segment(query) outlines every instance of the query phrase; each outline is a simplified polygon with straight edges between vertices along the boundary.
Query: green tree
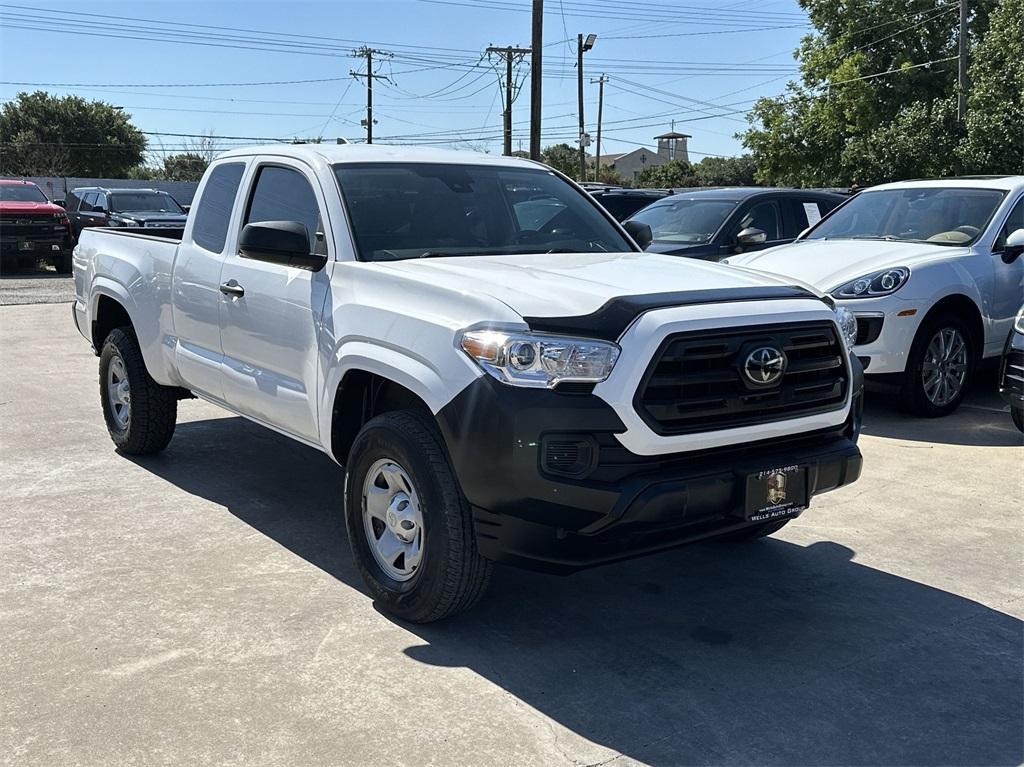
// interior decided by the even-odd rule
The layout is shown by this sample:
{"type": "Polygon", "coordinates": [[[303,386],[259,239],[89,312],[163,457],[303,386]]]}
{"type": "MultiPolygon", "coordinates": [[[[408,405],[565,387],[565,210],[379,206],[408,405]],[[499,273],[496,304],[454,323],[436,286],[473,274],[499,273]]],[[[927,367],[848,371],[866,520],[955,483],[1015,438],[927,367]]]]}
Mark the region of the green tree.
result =
{"type": "Polygon", "coordinates": [[[756,163],[749,154],[737,157],[705,157],[700,162],[693,166],[693,171],[702,186],[750,186],[755,184],[755,177],[756,163]]]}
{"type": "Polygon", "coordinates": [[[1002,0],[991,16],[989,30],[973,49],[970,67],[965,139],[957,150],[964,168],[976,173],[1024,173],[1024,36],[1021,29],[1024,16],[1024,0],[1002,0]]]}
{"type": "MultiPolygon", "coordinates": [[[[791,82],[783,96],[758,100],[748,117],[751,126],[742,138],[757,164],[757,179],[772,184],[841,186],[856,181],[863,184],[925,174],[920,162],[927,159],[928,174],[953,172],[956,156],[949,151],[936,158],[925,158],[922,147],[949,127],[947,105],[956,88],[956,64],[945,60],[956,56],[958,17],[955,4],[944,0],[799,0],[817,31],[805,37],[797,52],[801,73],[800,82],[791,82]],[[883,144],[888,159],[884,162],[868,153],[894,137],[901,140],[883,144]]],[[[1005,0],[971,0],[970,39],[975,49],[985,39],[992,9],[1005,0]]],[[[936,154],[950,143],[942,141],[936,154]]]]}
{"type": "Polygon", "coordinates": [[[636,183],[639,187],[662,188],[685,187],[701,186],[700,181],[695,174],[692,166],[688,162],[681,160],[673,160],[661,165],[644,167],[637,177],[636,183]]]}
{"type": "Polygon", "coordinates": [[[546,164],[571,178],[578,180],[579,170],[579,150],[566,143],[561,143],[545,147],[541,153],[541,161],[546,164]]]}
{"type": "Polygon", "coordinates": [[[119,177],[141,163],[146,145],[145,137],[129,120],[129,115],[104,102],[88,101],[76,96],[53,96],[41,90],[30,94],[22,92],[0,109],[0,172],[16,175],[65,175],[93,177],[119,177]]]}
{"type": "Polygon", "coordinates": [[[186,152],[166,157],[164,161],[164,177],[169,180],[182,181],[199,181],[209,164],[205,157],[193,152],[186,152]]]}

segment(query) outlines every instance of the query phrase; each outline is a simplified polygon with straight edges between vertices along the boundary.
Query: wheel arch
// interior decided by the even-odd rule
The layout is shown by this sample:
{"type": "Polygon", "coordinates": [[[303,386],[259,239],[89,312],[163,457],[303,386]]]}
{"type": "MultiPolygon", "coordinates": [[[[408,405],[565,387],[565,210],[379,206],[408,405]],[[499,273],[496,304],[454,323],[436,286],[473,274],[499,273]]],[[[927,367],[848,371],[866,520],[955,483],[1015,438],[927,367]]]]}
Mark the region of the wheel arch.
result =
{"type": "Polygon", "coordinates": [[[954,293],[945,296],[936,302],[928,311],[918,327],[919,334],[931,319],[940,314],[947,313],[960,318],[967,324],[974,347],[975,357],[973,361],[976,365],[983,355],[985,343],[985,334],[984,323],[980,309],[973,299],[962,293],[954,293]]]}
{"type": "Polygon", "coordinates": [[[131,326],[134,332],[135,326],[131,312],[128,307],[132,304],[128,298],[114,287],[110,286],[105,283],[99,283],[93,286],[93,295],[92,308],[90,314],[90,336],[94,349],[97,354],[101,352],[104,341],[111,330],[126,325],[131,326]]]}

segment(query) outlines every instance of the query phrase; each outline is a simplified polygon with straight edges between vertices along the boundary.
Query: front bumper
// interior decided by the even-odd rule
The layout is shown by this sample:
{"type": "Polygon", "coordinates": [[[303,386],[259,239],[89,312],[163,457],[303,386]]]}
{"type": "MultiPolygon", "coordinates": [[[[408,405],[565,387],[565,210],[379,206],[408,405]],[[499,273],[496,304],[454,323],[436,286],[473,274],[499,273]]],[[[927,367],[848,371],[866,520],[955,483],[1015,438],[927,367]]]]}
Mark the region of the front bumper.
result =
{"type": "Polygon", "coordinates": [[[66,253],[71,249],[70,237],[65,233],[53,235],[21,235],[5,231],[0,238],[0,254],[4,257],[30,257],[43,258],[66,253]]]}
{"type": "Polygon", "coordinates": [[[858,319],[858,342],[854,348],[854,353],[864,364],[866,374],[883,374],[904,372],[912,344],[918,328],[928,310],[928,302],[903,300],[894,295],[876,298],[840,300],[836,304],[850,310],[858,319]]]}
{"type": "Polygon", "coordinates": [[[549,572],[563,573],[672,547],[752,526],[744,517],[746,476],[777,466],[796,465],[807,467],[808,498],[856,481],[863,465],[857,442],[863,405],[861,376],[854,379],[852,408],[845,424],[821,431],[709,450],[651,456],[634,455],[613,437],[625,428],[613,409],[594,395],[510,388],[484,375],[437,414],[461,486],[472,507],[479,551],[490,559],[549,572]],[[552,438],[585,446],[589,460],[579,461],[570,474],[556,471],[547,446],[552,438]]]}

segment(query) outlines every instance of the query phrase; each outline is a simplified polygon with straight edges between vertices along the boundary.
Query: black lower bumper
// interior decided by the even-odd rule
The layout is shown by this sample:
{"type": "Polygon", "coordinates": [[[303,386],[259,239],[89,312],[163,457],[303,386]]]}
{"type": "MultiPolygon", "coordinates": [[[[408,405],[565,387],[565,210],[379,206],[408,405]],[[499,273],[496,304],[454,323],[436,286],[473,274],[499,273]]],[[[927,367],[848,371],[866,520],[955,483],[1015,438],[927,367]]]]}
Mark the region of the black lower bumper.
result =
{"type": "Polygon", "coordinates": [[[489,559],[550,572],[565,573],[684,544],[753,526],[745,517],[747,476],[779,466],[798,466],[806,468],[807,499],[857,480],[863,463],[857,444],[862,408],[862,388],[858,364],[853,408],[845,424],[830,430],[712,450],[652,457],[630,454],[613,436],[626,429],[610,406],[592,394],[568,394],[508,387],[484,375],[437,415],[465,496],[472,505],[478,548],[489,559]],[[576,444],[575,463],[565,461],[566,450],[550,451],[552,440],[560,446],[576,444]]]}
{"type": "Polygon", "coordinates": [[[21,236],[5,234],[0,240],[0,255],[4,258],[42,258],[58,256],[71,251],[70,239],[67,235],[51,236],[21,236]]]}

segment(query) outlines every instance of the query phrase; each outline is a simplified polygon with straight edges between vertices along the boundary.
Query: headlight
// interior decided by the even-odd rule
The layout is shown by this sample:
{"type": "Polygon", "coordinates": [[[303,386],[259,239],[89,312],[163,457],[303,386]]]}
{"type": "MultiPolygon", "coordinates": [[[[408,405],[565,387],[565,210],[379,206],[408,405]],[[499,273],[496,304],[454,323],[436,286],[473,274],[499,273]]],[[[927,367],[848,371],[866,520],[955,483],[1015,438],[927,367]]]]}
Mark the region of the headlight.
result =
{"type": "Polygon", "coordinates": [[[571,338],[496,330],[467,330],[462,333],[457,342],[458,346],[488,373],[504,383],[516,386],[535,388],[551,388],[562,382],[576,382],[597,383],[607,379],[621,350],[616,344],[589,339],[571,338]]]}
{"type": "Polygon", "coordinates": [[[850,311],[844,307],[840,306],[835,309],[836,320],[841,332],[847,350],[850,351],[854,347],[857,335],[857,321],[855,315],[850,311]]]}
{"type": "Polygon", "coordinates": [[[910,275],[910,270],[905,267],[895,267],[864,276],[840,286],[831,292],[836,298],[864,298],[888,295],[896,291],[905,284],[910,275]]]}
{"type": "Polygon", "coordinates": [[[1024,306],[1022,306],[1021,310],[1017,313],[1014,324],[1014,330],[1018,333],[1024,334],[1024,306]]]}

